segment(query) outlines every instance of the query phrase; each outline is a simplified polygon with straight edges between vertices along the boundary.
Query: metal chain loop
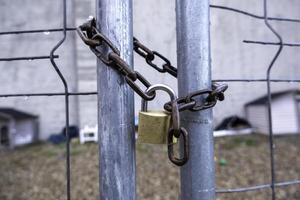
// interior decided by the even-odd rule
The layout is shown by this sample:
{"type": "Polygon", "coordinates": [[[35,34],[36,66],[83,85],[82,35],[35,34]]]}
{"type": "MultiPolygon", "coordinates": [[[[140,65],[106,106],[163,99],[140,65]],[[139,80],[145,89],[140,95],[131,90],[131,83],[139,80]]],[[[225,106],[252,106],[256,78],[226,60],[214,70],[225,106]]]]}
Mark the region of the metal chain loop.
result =
{"type": "Polygon", "coordinates": [[[178,166],[182,166],[188,161],[189,157],[189,143],[188,134],[186,130],[182,127],[181,126],[179,133],[179,136],[174,129],[170,129],[168,135],[168,140],[167,138],[168,146],[168,156],[171,162],[176,165],[178,166]],[[177,138],[178,138],[181,136],[182,136],[183,142],[183,156],[184,157],[180,158],[175,157],[174,150],[173,136],[177,138]]]}
{"type": "Polygon", "coordinates": [[[161,73],[168,73],[175,77],[177,77],[177,69],[171,65],[171,63],[168,59],[158,52],[157,51],[153,51],[148,48],[139,41],[138,39],[134,38],[133,47],[134,45],[134,51],[144,58],[145,58],[146,63],[148,64],[156,70],[161,73]],[[162,63],[162,67],[158,67],[153,61],[155,60],[155,57],[157,57],[161,59],[164,63],[163,65],[162,63]]]}
{"type": "MultiPolygon", "coordinates": [[[[146,94],[134,81],[139,80],[147,89],[152,85],[147,81],[148,80],[136,71],[132,70],[124,60],[120,57],[120,53],[119,51],[108,38],[98,31],[96,27],[96,20],[93,18],[77,28],[77,32],[86,45],[88,45],[94,54],[104,63],[109,66],[116,69],[120,74],[124,76],[126,81],[133,90],[143,98],[146,100],[152,100],[155,96],[155,92],[150,95],[146,94]],[[103,48],[109,48],[106,54],[103,53],[103,48]],[[101,46],[101,50],[97,49],[101,46]]],[[[224,100],[224,92],[229,87],[225,84],[220,85],[215,83],[212,84],[212,89],[199,90],[189,94],[185,97],[178,98],[176,101],[177,102],[179,111],[189,110],[192,111],[198,111],[210,108],[216,104],[218,100],[220,101],[224,100]],[[199,96],[206,96],[205,101],[200,103],[195,99],[199,96]]],[[[143,57],[148,64],[152,67],[158,71],[162,73],[168,73],[173,76],[177,78],[177,69],[171,65],[171,63],[168,59],[158,52],[151,50],[134,37],[133,40],[133,48],[136,53],[143,57]],[[156,56],[163,61],[162,67],[158,67],[154,62],[156,56]]],[[[167,102],[164,106],[165,110],[172,112],[172,107],[171,102],[167,102]]]]}
{"type": "MultiPolygon", "coordinates": [[[[224,93],[228,87],[226,84],[220,84],[212,83],[212,89],[199,90],[191,93],[184,97],[174,99],[164,105],[164,109],[171,112],[173,124],[168,133],[168,155],[171,162],[179,166],[183,165],[188,161],[189,153],[189,145],[188,134],[186,130],[180,126],[179,112],[185,110],[198,111],[214,107],[218,100],[220,101],[224,100],[224,93]],[[183,138],[183,158],[175,158],[173,146],[173,137],[179,138],[183,138]]],[[[119,74],[123,76],[128,85],[139,95],[145,100],[149,101],[154,99],[156,94],[155,90],[151,92],[147,92],[152,86],[147,80],[147,79],[138,72],[131,69],[131,67],[120,57],[120,53],[116,46],[104,35],[97,30],[96,25],[96,20],[93,18],[77,28],[77,32],[85,44],[89,46],[91,50],[103,63],[119,72],[119,74]],[[146,88],[146,90],[141,89],[141,87],[136,84],[136,81],[140,81],[146,88]]],[[[171,65],[171,62],[161,54],[156,51],[152,51],[135,38],[133,38],[133,47],[134,51],[145,59],[146,63],[159,72],[164,73],[168,73],[177,78],[177,69],[171,65]],[[161,67],[154,63],[155,58],[159,57],[163,62],[161,67]]]]}
{"type": "MultiPolygon", "coordinates": [[[[212,87],[213,87],[211,91],[210,89],[199,90],[195,92],[191,93],[184,97],[181,97],[177,99],[177,103],[179,108],[179,111],[183,111],[188,110],[193,111],[193,112],[207,109],[212,107],[216,104],[218,100],[223,102],[224,98],[224,93],[227,89],[228,88],[227,84],[218,84],[214,83],[212,87]],[[197,102],[196,97],[206,96],[205,100],[199,103],[197,102]]],[[[164,105],[164,109],[170,112],[171,112],[172,108],[172,102],[168,102],[164,105]]]]}
{"type": "Polygon", "coordinates": [[[154,56],[153,52],[141,43],[140,44],[139,40],[134,37],[133,38],[133,47],[134,51],[140,55],[141,56],[148,60],[154,60],[154,56]]]}
{"type": "Polygon", "coordinates": [[[132,70],[128,64],[120,57],[120,53],[119,51],[108,38],[101,33],[96,29],[96,22],[94,18],[87,22],[77,28],[77,31],[79,35],[84,42],[84,43],[88,45],[93,53],[105,64],[113,68],[119,72],[125,79],[125,80],[132,89],[145,100],[153,100],[155,96],[155,92],[151,93],[150,95],[145,93],[144,90],[135,83],[138,79],[147,90],[151,85],[146,78],[136,71],[132,70]],[[105,52],[109,53],[103,53],[103,48],[109,48],[105,52]],[[101,50],[97,49],[101,47],[101,50]]]}
{"type": "MultiPolygon", "coordinates": [[[[180,111],[189,110],[194,112],[214,107],[218,100],[223,102],[224,98],[224,92],[228,87],[226,83],[221,85],[214,83],[212,85],[212,89],[199,90],[195,92],[191,93],[187,97],[178,98],[176,101],[178,105],[180,111]],[[204,103],[197,103],[196,98],[198,96],[207,96],[204,103]]],[[[134,42],[133,44],[135,52],[139,54],[140,56],[144,57],[146,61],[150,66],[156,70],[161,73],[168,73],[173,76],[177,78],[177,68],[173,67],[168,59],[161,54],[156,51],[151,50],[140,42],[138,39],[134,38],[134,42]],[[154,63],[155,57],[160,58],[164,63],[161,68],[154,63]]],[[[171,102],[167,102],[164,107],[166,111],[172,112],[171,102]]]]}

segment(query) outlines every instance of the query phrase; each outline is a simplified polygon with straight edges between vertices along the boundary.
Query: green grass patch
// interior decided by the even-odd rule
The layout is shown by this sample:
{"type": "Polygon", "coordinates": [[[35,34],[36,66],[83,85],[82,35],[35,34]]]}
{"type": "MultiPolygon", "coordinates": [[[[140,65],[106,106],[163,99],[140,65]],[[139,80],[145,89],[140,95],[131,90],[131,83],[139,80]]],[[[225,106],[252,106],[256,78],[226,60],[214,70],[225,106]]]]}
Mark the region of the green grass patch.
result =
{"type": "Polygon", "coordinates": [[[230,150],[236,148],[243,146],[250,147],[254,147],[258,145],[259,141],[257,137],[245,136],[232,136],[234,137],[229,137],[222,141],[221,145],[220,143],[221,148],[230,150]]]}

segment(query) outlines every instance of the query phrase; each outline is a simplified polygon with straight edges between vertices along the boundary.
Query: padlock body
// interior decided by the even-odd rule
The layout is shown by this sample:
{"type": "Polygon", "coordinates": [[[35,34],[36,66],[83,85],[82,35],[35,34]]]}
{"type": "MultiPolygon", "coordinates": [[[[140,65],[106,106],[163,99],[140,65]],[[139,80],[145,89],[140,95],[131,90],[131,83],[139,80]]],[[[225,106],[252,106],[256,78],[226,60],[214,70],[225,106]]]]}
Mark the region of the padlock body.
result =
{"type": "Polygon", "coordinates": [[[138,142],[140,143],[161,144],[165,144],[167,140],[167,134],[170,127],[170,116],[167,112],[163,111],[140,111],[139,114],[138,136],[138,142]]]}

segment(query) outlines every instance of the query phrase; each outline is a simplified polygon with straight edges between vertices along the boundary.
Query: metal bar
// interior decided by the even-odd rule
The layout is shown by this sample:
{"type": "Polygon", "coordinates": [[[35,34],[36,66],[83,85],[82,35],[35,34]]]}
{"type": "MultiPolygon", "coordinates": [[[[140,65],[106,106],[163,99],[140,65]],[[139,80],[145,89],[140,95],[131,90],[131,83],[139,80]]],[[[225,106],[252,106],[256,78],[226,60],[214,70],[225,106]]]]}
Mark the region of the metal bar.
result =
{"type": "MultiPolygon", "coordinates": [[[[0,58],[0,61],[14,61],[29,60],[29,61],[34,60],[49,59],[50,59],[50,56],[29,56],[27,57],[14,57],[4,58],[0,58]]],[[[59,58],[59,56],[57,55],[53,55],[53,58],[59,58]]]]}
{"type": "MultiPolygon", "coordinates": [[[[123,77],[119,75],[116,71],[104,64],[98,59],[97,68],[98,78],[98,110],[99,158],[99,179],[100,199],[111,199],[136,200],[136,180],[135,176],[136,172],[135,163],[135,142],[134,119],[134,98],[133,93],[126,83],[123,77]]],[[[96,14],[97,20],[97,27],[103,34],[109,38],[120,51],[121,57],[131,66],[133,66],[133,61],[132,10],[132,0],[97,0],[96,14]]]]}
{"type": "MultiPolygon", "coordinates": [[[[210,7],[212,8],[225,10],[230,11],[241,14],[252,17],[257,19],[261,19],[263,20],[265,19],[264,16],[257,15],[243,10],[237,9],[230,7],[218,5],[212,5],[211,3],[210,7]]],[[[300,21],[299,19],[283,18],[273,17],[269,17],[266,19],[276,21],[291,22],[300,23],[300,21]]]]}
{"type": "Polygon", "coordinates": [[[67,193],[67,200],[71,200],[71,186],[70,157],[70,147],[69,126],[69,97],[68,86],[67,82],[56,63],[55,62],[54,58],[54,54],[59,47],[63,44],[66,39],[67,23],[67,4],[66,0],[63,0],[63,4],[62,13],[63,14],[62,18],[63,28],[63,35],[61,39],[52,49],[50,53],[50,60],[53,67],[60,79],[64,87],[65,105],[65,124],[66,144],[66,177],[67,183],[66,187],[67,193]]]}
{"type": "MultiPolygon", "coordinates": [[[[10,31],[0,32],[0,35],[4,35],[19,34],[24,34],[39,33],[43,33],[47,34],[51,32],[61,32],[65,30],[62,28],[57,28],[55,29],[44,29],[28,30],[24,30],[14,31],[10,31]]],[[[77,29],[75,28],[66,28],[66,31],[74,31],[77,29]]]]}
{"type": "MultiPolygon", "coordinates": [[[[41,96],[61,96],[65,95],[65,93],[59,92],[53,93],[55,92],[50,92],[52,93],[28,93],[8,94],[0,94],[0,98],[7,97],[22,97],[41,96]]],[[[228,82],[237,83],[242,82],[247,83],[266,82],[267,82],[267,79],[214,79],[211,81],[216,82],[228,82]]],[[[298,79],[271,79],[268,81],[275,83],[300,83],[300,80],[298,79]]],[[[69,92],[68,95],[71,96],[83,96],[96,95],[99,93],[96,91],[91,91],[87,92],[69,92]]]]}
{"type": "MultiPolygon", "coordinates": [[[[10,94],[0,94],[0,98],[18,97],[34,97],[41,96],[39,97],[46,96],[64,96],[65,94],[65,92],[58,92],[56,93],[26,93],[10,94]]],[[[96,91],[92,92],[69,92],[68,95],[71,96],[83,96],[96,95],[99,93],[96,91]]]]}
{"type": "Polygon", "coordinates": [[[277,42],[269,42],[259,41],[247,40],[243,40],[244,43],[254,44],[267,45],[275,45],[280,46],[280,45],[284,46],[295,47],[300,47],[300,44],[296,43],[283,43],[281,44],[277,42]]]}
{"type": "MultiPolygon", "coordinates": [[[[230,193],[245,192],[256,191],[260,190],[271,189],[271,184],[265,184],[261,185],[252,186],[240,188],[220,189],[217,189],[216,192],[219,193],[230,193]]],[[[279,187],[285,187],[293,185],[300,185],[300,180],[295,180],[291,181],[288,181],[275,183],[274,185],[276,188],[279,187]]]]}
{"type": "MultiPolygon", "coordinates": [[[[251,82],[249,83],[254,82],[267,82],[268,80],[264,78],[265,79],[259,78],[257,79],[214,79],[211,81],[216,82],[251,82]]],[[[300,82],[300,79],[271,79],[268,81],[272,82],[277,83],[296,83],[300,82]]]]}
{"type": "Polygon", "coordinates": [[[271,76],[271,72],[274,65],[283,48],[283,43],[281,35],[271,26],[268,20],[268,4],[267,0],[264,0],[263,4],[264,12],[264,22],[267,27],[276,37],[277,38],[280,45],[276,53],[273,57],[268,67],[266,75],[267,82],[267,86],[268,102],[267,101],[268,115],[269,135],[269,140],[270,158],[271,178],[271,180],[272,200],[276,200],[276,188],[275,190],[276,175],[274,151],[275,147],[274,145],[274,141],[272,119],[272,108],[271,101],[272,103],[271,86],[271,81],[270,83],[271,76]]]}
{"type": "MultiPolygon", "coordinates": [[[[178,78],[179,96],[184,96],[188,93],[197,90],[211,87],[210,47],[209,14],[209,0],[176,0],[177,44],[178,70],[178,78]]],[[[189,138],[190,144],[189,146],[190,158],[186,165],[181,168],[181,200],[211,200],[215,199],[215,180],[214,157],[212,114],[212,109],[199,112],[190,112],[182,113],[182,126],[186,128],[189,133],[189,138]]]]}

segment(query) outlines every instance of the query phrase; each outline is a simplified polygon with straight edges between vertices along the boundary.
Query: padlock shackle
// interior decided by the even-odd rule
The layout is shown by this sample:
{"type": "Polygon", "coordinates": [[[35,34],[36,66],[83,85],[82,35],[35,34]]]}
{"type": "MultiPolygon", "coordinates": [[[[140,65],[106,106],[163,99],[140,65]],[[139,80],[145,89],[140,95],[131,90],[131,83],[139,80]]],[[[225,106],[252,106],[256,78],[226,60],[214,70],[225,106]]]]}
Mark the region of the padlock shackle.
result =
{"type": "Polygon", "coordinates": [[[173,129],[170,129],[168,133],[168,140],[167,138],[168,146],[168,156],[171,162],[176,165],[179,166],[183,166],[189,159],[189,140],[187,131],[182,127],[181,126],[179,133],[179,135],[175,135],[178,133],[173,129]],[[173,137],[180,138],[180,135],[183,140],[182,143],[182,157],[180,158],[178,158],[175,156],[174,149],[173,137]]]}
{"type": "MultiPolygon", "coordinates": [[[[155,91],[159,90],[167,92],[169,94],[171,101],[173,101],[177,99],[177,96],[175,92],[172,88],[167,85],[163,84],[155,84],[153,85],[152,85],[144,92],[149,95],[155,91]]],[[[143,99],[142,98],[141,109],[143,111],[147,111],[148,107],[148,101],[147,101],[143,99]]]]}
{"type": "MultiPolygon", "coordinates": [[[[172,106],[172,118],[171,116],[172,122],[172,126],[176,133],[176,135],[178,135],[180,130],[180,121],[179,110],[177,102],[176,103],[177,96],[173,89],[167,85],[163,84],[155,84],[151,86],[144,92],[149,95],[154,92],[158,90],[161,90],[166,92],[169,94],[172,106]]],[[[147,111],[148,107],[148,101],[147,101],[144,99],[142,99],[141,107],[141,111],[147,111]]]]}

